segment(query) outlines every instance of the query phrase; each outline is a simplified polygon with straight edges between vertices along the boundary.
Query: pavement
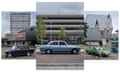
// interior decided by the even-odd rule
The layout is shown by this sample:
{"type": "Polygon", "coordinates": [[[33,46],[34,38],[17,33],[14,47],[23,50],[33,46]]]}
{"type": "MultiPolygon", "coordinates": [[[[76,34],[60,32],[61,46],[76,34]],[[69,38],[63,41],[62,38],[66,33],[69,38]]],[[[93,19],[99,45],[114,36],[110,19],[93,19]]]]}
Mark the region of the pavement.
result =
{"type": "Polygon", "coordinates": [[[37,70],[65,70],[63,69],[68,70],[83,70],[84,68],[83,63],[79,64],[67,63],[50,63],[46,64],[42,63],[41,64],[37,64],[36,67],[37,70]]]}
{"type": "Polygon", "coordinates": [[[36,67],[39,71],[39,69],[44,69],[42,70],[47,69],[77,69],[82,70],[84,66],[84,56],[83,52],[81,52],[78,54],[74,54],[64,53],[60,53],[48,54],[44,54],[42,53],[38,50],[36,53],[36,67]]]}

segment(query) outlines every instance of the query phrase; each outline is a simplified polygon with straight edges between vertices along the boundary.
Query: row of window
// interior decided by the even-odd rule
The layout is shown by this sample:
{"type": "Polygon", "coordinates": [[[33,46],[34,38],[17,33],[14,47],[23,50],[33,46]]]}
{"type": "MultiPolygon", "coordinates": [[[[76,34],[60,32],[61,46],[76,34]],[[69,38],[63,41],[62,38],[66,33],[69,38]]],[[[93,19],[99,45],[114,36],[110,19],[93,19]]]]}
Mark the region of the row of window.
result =
{"type": "Polygon", "coordinates": [[[25,29],[27,27],[14,27],[10,28],[15,30],[16,28],[16,30],[21,29],[25,29]]]}
{"type": "Polygon", "coordinates": [[[30,16],[10,16],[10,19],[30,19],[30,16]]]}
{"type": "Polygon", "coordinates": [[[15,19],[17,20],[13,19],[15,20],[10,20],[10,22],[30,22],[30,19],[26,20],[26,19],[19,20],[21,19],[15,19]]]}
{"type": "Polygon", "coordinates": [[[30,25],[30,22],[24,22],[26,23],[20,22],[21,23],[14,22],[16,23],[11,23],[11,25],[16,26],[22,26],[20,25],[24,26],[27,25],[25,26],[30,25]]]}
{"type": "MultiPolygon", "coordinates": [[[[69,28],[65,28],[65,30],[75,30],[84,29],[82,28],[78,28],[80,27],[75,28],[71,27],[69,28]]],[[[47,30],[60,30],[60,26],[59,28],[47,28],[47,30]]]]}
{"type": "Polygon", "coordinates": [[[18,17],[30,17],[30,15],[10,15],[11,18],[18,17]]]}
{"type": "Polygon", "coordinates": [[[84,20],[84,17],[45,17],[47,18],[42,18],[45,19],[55,20],[58,19],[65,19],[63,20],[68,19],[72,19],[73,20],[80,19],[84,20]]]}
{"type": "Polygon", "coordinates": [[[30,17],[13,17],[9,19],[15,20],[18,19],[30,19],[30,17]]]}

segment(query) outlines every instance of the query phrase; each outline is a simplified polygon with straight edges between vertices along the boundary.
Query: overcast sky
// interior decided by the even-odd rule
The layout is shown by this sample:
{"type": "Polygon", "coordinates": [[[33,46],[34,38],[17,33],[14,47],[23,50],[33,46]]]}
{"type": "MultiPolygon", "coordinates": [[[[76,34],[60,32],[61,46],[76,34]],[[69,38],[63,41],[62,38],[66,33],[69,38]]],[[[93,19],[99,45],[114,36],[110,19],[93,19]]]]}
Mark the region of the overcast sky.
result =
{"type": "Polygon", "coordinates": [[[84,3],[82,2],[37,2],[36,6],[37,14],[79,14],[84,11],[84,3]]]}

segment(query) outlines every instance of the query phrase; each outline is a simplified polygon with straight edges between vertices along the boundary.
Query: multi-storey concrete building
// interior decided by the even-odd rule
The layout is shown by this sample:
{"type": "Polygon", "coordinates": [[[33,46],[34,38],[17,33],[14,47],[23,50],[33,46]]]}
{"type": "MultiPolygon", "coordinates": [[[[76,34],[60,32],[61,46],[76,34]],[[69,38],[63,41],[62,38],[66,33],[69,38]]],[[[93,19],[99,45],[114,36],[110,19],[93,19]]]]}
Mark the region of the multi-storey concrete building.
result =
{"type": "Polygon", "coordinates": [[[45,17],[45,20],[44,20],[47,26],[47,32],[46,30],[47,34],[46,38],[48,39],[50,39],[54,40],[59,39],[59,37],[60,27],[64,27],[65,28],[66,38],[68,40],[70,40],[76,42],[79,40],[79,41],[83,40],[84,36],[84,28],[86,24],[86,22],[84,20],[84,15],[82,14],[75,15],[71,14],[72,15],[40,15],[38,16],[45,17]]]}
{"type": "Polygon", "coordinates": [[[10,31],[12,34],[12,36],[16,36],[18,34],[16,33],[22,30],[26,29],[30,27],[31,20],[31,16],[30,12],[10,12],[10,31]]]}

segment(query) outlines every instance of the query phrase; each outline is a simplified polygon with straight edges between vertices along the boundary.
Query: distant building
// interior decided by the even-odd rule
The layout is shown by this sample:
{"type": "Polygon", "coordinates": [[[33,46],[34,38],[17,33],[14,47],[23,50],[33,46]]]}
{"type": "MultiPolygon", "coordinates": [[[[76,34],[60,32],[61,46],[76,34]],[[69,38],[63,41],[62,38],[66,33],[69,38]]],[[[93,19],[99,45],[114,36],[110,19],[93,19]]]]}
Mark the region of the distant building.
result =
{"type": "Polygon", "coordinates": [[[15,43],[19,45],[17,46],[24,44],[26,44],[30,46],[35,46],[36,40],[36,36],[35,27],[31,27],[26,29],[25,29],[18,32],[17,31],[16,37],[9,39],[8,40],[8,44],[13,45],[15,43]]]}
{"type": "Polygon", "coordinates": [[[31,16],[30,12],[10,12],[10,32],[12,33],[12,37],[14,37],[18,34],[16,33],[22,30],[25,29],[26,29],[30,27],[31,20],[31,16]]]}
{"type": "Polygon", "coordinates": [[[86,41],[91,41],[100,42],[104,37],[106,39],[108,36],[112,34],[113,26],[112,25],[112,21],[110,15],[100,15],[92,14],[88,14],[86,17],[86,21],[89,27],[87,31],[87,36],[86,41]]]}

